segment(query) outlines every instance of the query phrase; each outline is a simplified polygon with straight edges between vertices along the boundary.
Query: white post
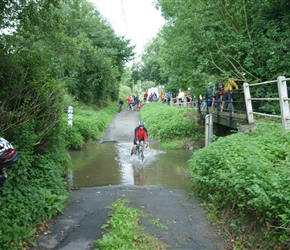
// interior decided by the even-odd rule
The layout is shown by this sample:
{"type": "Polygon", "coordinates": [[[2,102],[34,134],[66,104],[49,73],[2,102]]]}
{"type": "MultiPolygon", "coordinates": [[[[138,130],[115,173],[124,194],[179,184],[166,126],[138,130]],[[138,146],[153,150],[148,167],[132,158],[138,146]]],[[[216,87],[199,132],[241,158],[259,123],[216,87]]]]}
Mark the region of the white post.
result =
{"type": "Polygon", "coordinates": [[[213,130],[213,126],[212,115],[211,113],[205,116],[205,146],[208,146],[211,142],[212,134],[213,130]]]}
{"type": "Polygon", "coordinates": [[[288,98],[287,84],[284,76],[279,76],[277,80],[278,89],[280,102],[280,106],[282,119],[282,124],[284,129],[286,130],[290,130],[290,122],[289,107],[288,100],[284,100],[288,98]]]}
{"type": "Polygon", "coordinates": [[[187,108],[187,97],[185,95],[184,100],[184,108],[187,108]]]}
{"type": "Polygon", "coordinates": [[[68,108],[68,125],[71,126],[73,125],[73,108],[74,107],[70,106],[68,108]]]}
{"type": "Polygon", "coordinates": [[[247,114],[248,122],[250,123],[254,123],[254,118],[252,105],[250,92],[249,85],[248,83],[244,83],[243,85],[245,100],[247,114]]]}

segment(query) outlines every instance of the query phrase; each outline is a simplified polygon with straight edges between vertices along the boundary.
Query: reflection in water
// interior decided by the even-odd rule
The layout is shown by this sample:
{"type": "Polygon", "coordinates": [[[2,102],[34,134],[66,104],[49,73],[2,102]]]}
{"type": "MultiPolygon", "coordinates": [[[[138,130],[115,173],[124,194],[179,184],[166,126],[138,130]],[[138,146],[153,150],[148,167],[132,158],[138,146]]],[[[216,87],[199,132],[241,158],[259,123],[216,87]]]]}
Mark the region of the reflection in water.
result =
{"type": "Polygon", "coordinates": [[[126,184],[124,185],[160,185],[164,187],[178,189],[189,189],[190,182],[182,170],[186,168],[186,163],[193,152],[182,150],[177,150],[163,151],[158,149],[158,145],[152,145],[144,151],[145,158],[143,163],[135,156],[131,156],[130,153],[132,147],[132,143],[107,143],[88,146],[80,151],[71,151],[72,163],[71,169],[73,173],[72,178],[73,187],[87,187],[126,184]]]}
{"type": "Polygon", "coordinates": [[[143,166],[139,167],[139,168],[133,165],[132,167],[133,167],[134,184],[134,185],[138,185],[142,186],[147,185],[147,178],[144,171],[144,167],[143,166]]]}

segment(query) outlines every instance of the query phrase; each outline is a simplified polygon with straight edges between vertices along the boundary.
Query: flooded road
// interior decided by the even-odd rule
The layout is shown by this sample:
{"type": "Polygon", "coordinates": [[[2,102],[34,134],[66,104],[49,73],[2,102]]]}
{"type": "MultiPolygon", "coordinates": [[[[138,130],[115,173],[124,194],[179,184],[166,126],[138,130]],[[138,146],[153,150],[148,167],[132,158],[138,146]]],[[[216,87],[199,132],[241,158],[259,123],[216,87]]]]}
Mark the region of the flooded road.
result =
{"type": "Polygon", "coordinates": [[[191,151],[179,150],[172,150],[166,151],[158,149],[158,145],[151,145],[144,152],[145,158],[143,163],[135,156],[131,156],[130,153],[132,147],[132,143],[105,143],[88,146],[79,151],[71,151],[72,162],[71,171],[71,186],[75,188],[114,185],[159,185],[163,187],[174,189],[183,189],[187,190],[190,186],[190,183],[184,172],[186,167],[186,163],[189,159],[192,153],[191,151]]]}
{"type": "Polygon", "coordinates": [[[117,114],[112,121],[105,132],[102,140],[93,145],[87,146],[79,151],[71,151],[72,165],[71,164],[70,186],[76,188],[115,185],[158,185],[166,188],[177,189],[187,189],[191,185],[184,172],[187,162],[192,154],[192,151],[180,150],[162,150],[158,148],[158,142],[150,139],[150,130],[149,133],[149,148],[145,149],[144,155],[145,157],[143,164],[136,156],[131,156],[131,149],[133,145],[134,130],[138,125],[139,121],[139,112],[125,110],[117,114]]]}
{"type": "Polygon", "coordinates": [[[145,159],[143,164],[135,157],[130,155],[133,138],[133,132],[139,121],[139,112],[131,112],[125,111],[116,115],[104,134],[103,138],[94,145],[87,146],[81,150],[71,152],[72,161],[71,172],[71,186],[77,188],[72,190],[69,200],[63,213],[52,220],[47,227],[48,229],[37,238],[37,248],[33,247],[33,249],[45,250],[68,249],[90,250],[97,249],[96,239],[101,239],[104,234],[103,226],[108,220],[109,212],[106,208],[119,199],[126,199],[130,201],[130,207],[143,210],[147,217],[140,219],[140,225],[145,228],[148,233],[160,239],[171,249],[196,249],[219,250],[230,249],[227,245],[225,240],[212,225],[207,222],[203,208],[193,196],[189,196],[186,190],[190,187],[190,183],[183,171],[192,152],[183,150],[162,150],[158,148],[159,143],[151,139],[149,130],[149,147],[144,151],[145,159]],[[152,220],[157,221],[169,227],[165,230],[161,230],[151,223],[152,220]]]}

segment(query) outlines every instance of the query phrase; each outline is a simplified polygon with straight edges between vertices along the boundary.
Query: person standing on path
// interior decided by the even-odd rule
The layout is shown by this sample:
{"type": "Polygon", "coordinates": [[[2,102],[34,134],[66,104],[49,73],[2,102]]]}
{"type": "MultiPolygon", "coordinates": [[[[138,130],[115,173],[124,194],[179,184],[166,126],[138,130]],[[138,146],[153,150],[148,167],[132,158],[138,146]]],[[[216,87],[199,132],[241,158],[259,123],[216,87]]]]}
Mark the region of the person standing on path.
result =
{"type": "Polygon", "coordinates": [[[238,90],[238,86],[236,82],[233,79],[229,78],[224,88],[224,93],[222,97],[221,112],[227,107],[231,113],[232,112],[234,111],[233,103],[232,105],[233,99],[233,89],[234,87],[237,91],[238,90]]]}
{"type": "Polygon", "coordinates": [[[119,112],[121,112],[122,108],[123,104],[124,106],[124,102],[120,97],[118,105],[119,108],[119,112]]]}

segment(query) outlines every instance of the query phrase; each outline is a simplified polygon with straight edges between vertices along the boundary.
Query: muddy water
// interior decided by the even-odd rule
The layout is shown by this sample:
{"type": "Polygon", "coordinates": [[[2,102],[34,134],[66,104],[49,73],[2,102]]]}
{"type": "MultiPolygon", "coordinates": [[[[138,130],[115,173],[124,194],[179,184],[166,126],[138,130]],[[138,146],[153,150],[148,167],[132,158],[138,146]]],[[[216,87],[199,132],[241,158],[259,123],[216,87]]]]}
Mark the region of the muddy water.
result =
{"type": "Polygon", "coordinates": [[[151,145],[145,150],[144,154],[145,158],[143,162],[139,161],[136,156],[131,156],[130,154],[132,143],[116,143],[110,142],[88,146],[79,151],[71,151],[72,162],[70,179],[71,187],[77,188],[86,187],[114,185],[157,185],[173,189],[183,189],[188,190],[190,186],[190,182],[183,171],[186,169],[186,163],[189,159],[192,153],[191,151],[179,150],[160,150],[157,145],[151,145]]]}

